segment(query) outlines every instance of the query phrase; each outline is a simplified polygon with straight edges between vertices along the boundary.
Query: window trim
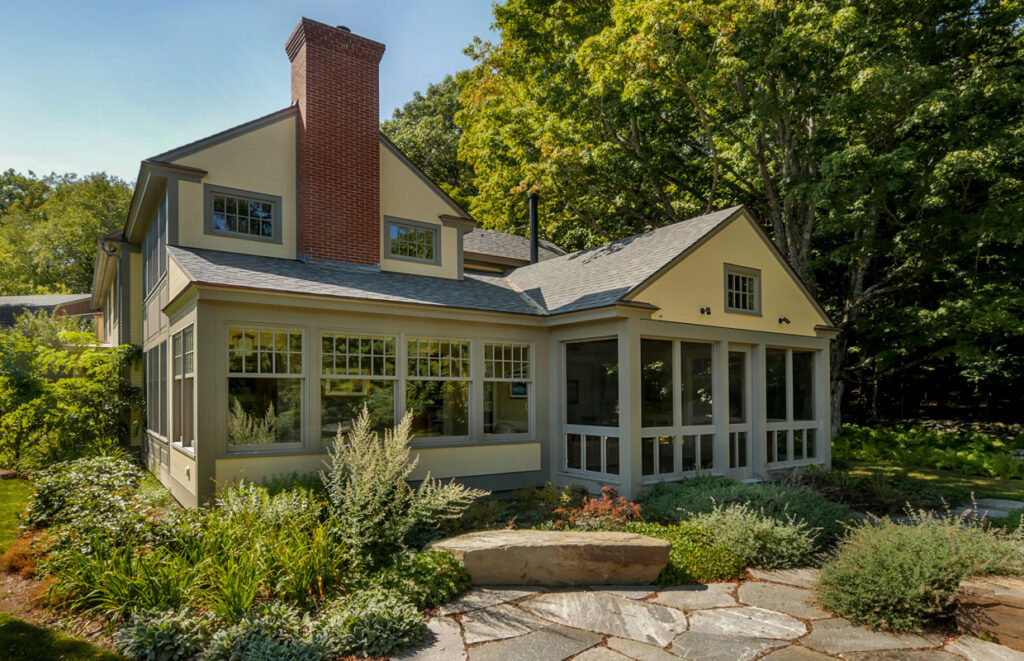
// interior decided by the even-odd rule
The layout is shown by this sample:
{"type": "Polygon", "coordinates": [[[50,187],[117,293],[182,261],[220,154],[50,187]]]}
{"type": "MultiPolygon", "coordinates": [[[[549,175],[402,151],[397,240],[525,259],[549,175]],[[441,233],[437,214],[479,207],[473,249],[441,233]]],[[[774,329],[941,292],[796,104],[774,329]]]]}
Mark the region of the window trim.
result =
{"type": "Polygon", "coordinates": [[[385,253],[387,258],[415,263],[442,266],[441,232],[442,226],[425,222],[385,215],[384,220],[384,231],[383,238],[385,245],[385,253]],[[434,237],[433,241],[434,253],[433,259],[427,259],[395,254],[391,251],[390,231],[393,226],[404,227],[411,229],[429,231],[433,233],[434,237]]]}
{"type": "Polygon", "coordinates": [[[283,243],[282,212],[282,198],[279,196],[209,184],[203,184],[204,210],[203,230],[204,234],[244,240],[248,240],[281,245],[283,243]],[[213,197],[215,193],[244,198],[272,204],[272,215],[273,231],[270,237],[250,235],[224,230],[215,229],[213,223],[213,197]]]}
{"type": "Polygon", "coordinates": [[[727,313],[742,314],[754,316],[762,316],[762,295],[761,270],[728,263],[724,263],[723,274],[723,308],[727,313]],[[744,276],[753,278],[754,288],[753,296],[754,310],[747,310],[733,307],[729,305],[729,274],[744,276]]]}
{"type": "Polygon", "coordinates": [[[524,341],[496,338],[482,338],[481,343],[482,358],[480,375],[481,389],[484,396],[481,398],[480,409],[482,428],[482,438],[487,441],[529,439],[536,435],[535,410],[535,356],[536,352],[535,345],[532,341],[524,341]],[[510,386],[514,383],[527,383],[527,422],[528,430],[523,432],[500,434],[486,431],[486,421],[484,415],[485,396],[487,383],[504,383],[510,386]],[[529,357],[526,363],[529,374],[527,379],[521,379],[486,376],[487,361],[486,350],[488,345],[493,346],[516,345],[527,347],[529,352],[529,357]]]}
{"type": "Polygon", "coordinates": [[[227,405],[224,410],[223,443],[227,456],[233,456],[249,454],[270,455],[293,453],[297,450],[308,450],[309,422],[307,413],[309,398],[309,360],[308,333],[305,327],[292,325],[242,321],[226,321],[223,327],[222,357],[225,361],[222,382],[227,405]],[[300,396],[299,413],[300,429],[298,441],[268,444],[267,446],[253,445],[236,445],[229,442],[227,433],[230,405],[230,388],[229,381],[233,378],[295,379],[300,380],[300,396]],[[230,372],[230,334],[232,328],[294,332],[300,333],[302,348],[299,353],[302,361],[302,373],[230,372]]]}
{"type": "Polygon", "coordinates": [[[195,429],[196,425],[195,386],[195,326],[192,322],[171,334],[171,400],[171,440],[173,445],[191,455],[195,454],[196,436],[195,429]],[[191,398],[191,441],[186,445],[182,439],[184,435],[185,381],[192,381],[191,398]],[[187,332],[191,341],[191,346],[190,350],[185,350],[185,340],[187,332]],[[175,342],[179,342],[181,354],[175,354],[175,342]],[[180,388],[179,397],[175,395],[175,388],[180,388]],[[186,370],[186,362],[190,360],[190,369],[186,370]],[[176,426],[180,434],[173,433],[176,426]],[[179,357],[181,361],[180,369],[177,363],[179,357]]]}

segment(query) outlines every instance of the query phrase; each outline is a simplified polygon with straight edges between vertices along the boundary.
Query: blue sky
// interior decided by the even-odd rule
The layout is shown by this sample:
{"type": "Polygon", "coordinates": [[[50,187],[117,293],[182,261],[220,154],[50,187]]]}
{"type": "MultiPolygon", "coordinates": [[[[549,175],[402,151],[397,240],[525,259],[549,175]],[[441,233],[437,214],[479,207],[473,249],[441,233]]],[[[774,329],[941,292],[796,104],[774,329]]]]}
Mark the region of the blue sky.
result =
{"type": "Polygon", "coordinates": [[[491,0],[383,0],[360,2],[353,0],[306,0],[299,2],[192,0],[167,2],[61,1],[37,0],[2,6],[0,17],[0,172],[9,168],[38,173],[107,171],[133,182],[142,159],[286,106],[290,100],[289,64],[283,45],[301,15],[330,24],[345,24],[356,33],[387,44],[380,74],[381,118],[385,118],[411,97],[412,93],[472,63],[462,52],[474,35],[491,40],[491,0]]]}

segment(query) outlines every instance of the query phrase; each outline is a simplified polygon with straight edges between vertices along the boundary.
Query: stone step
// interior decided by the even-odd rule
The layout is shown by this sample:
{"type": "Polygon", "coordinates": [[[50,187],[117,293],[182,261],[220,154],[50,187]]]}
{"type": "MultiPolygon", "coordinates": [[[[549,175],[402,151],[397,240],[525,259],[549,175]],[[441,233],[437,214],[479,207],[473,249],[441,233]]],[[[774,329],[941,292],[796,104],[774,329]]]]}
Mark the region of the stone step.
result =
{"type": "Polygon", "coordinates": [[[642,535],[622,532],[581,532],[525,530],[501,530],[469,533],[431,543],[430,547],[449,551],[464,564],[475,585],[623,585],[632,586],[653,583],[667,563],[670,546],[670,542],[642,535]]]}

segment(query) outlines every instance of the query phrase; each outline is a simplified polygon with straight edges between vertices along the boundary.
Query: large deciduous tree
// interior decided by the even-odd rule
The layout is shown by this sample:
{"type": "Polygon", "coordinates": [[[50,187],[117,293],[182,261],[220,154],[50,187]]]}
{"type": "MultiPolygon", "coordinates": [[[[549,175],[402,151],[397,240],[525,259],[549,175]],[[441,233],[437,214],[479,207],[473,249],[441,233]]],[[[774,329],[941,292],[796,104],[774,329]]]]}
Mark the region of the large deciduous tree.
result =
{"type": "Polygon", "coordinates": [[[1023,8],[1020,2],[936,0],[768,0],[512,0],[494,10],[501,43],[477,43],[469,50],[479,62],[475,76],[462,95],[462,156],[474,166],[479,192],[471,207],[479,217],[500,227],[519,224],[521,203],[513,193],[531,188],[542,191],[548,236],[576,248],[684,219],[706,210],[745,202],[766,226],[797,272],[817,290],[842,332],[833,349],[833,408],[835,424],[848,379],[907,367],[952,361],[963,377],[982,379],[1010,372],[1020,335],[1024,184],[1024,69],[1021,54],[1023,8]]]}
{"type": "Polygon", "coordinates": [[[104,234],[123,225],[132,193],[131,187],[116,177],[101,173],[81,177],[71,174],[38,178],[30,172],[24,176],[9,170],[0,175],[0,265],[0,295],[16,295],[50,293],[77,293],[90,291],[97,241],[104,234]]]}

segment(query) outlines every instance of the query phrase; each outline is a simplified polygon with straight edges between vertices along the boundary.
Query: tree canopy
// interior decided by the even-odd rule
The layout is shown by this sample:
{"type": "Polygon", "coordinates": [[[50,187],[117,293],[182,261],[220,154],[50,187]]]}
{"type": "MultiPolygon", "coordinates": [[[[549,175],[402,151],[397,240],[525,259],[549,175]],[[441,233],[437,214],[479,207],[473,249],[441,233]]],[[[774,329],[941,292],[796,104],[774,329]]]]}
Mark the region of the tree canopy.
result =
{"type": "Polygon", "coordinates": [[[37,177],[30,171],[26,176],[9,170],[0,174],[0,272],[0,295],[16,295],[89,292],[91,288],[97,241],[101,236],[123,225],[132,194],[131,186],[118,178],[101,172],[82,177],[72,174],[37,177]]]}
{"type": "Polygon", "coordinates": [[[735,204],[746,204],[765,225],[799,274],[814,288],[842,332],[833,349],[834,404],[841,402],[848,384],[857,391],[846,400],[876,410],[913,391],[919,401],[938,380],[948,389],[954,381],[967,400],[1020,377],[1022,343],[1024,202],[1024,69],[1021,65],[1022,3],[952,0],[642,0],[511,0],[494,8],[497,43],[475,41],[468,50],[478,64],[465,78],[455,123],[462,131],[458,155],[471,166],[476,190],[469,207],[483,225],[503,230],[523,225],[525,190],[540,191],[543,233],[570,249],[590,246],[735,204]]]}

